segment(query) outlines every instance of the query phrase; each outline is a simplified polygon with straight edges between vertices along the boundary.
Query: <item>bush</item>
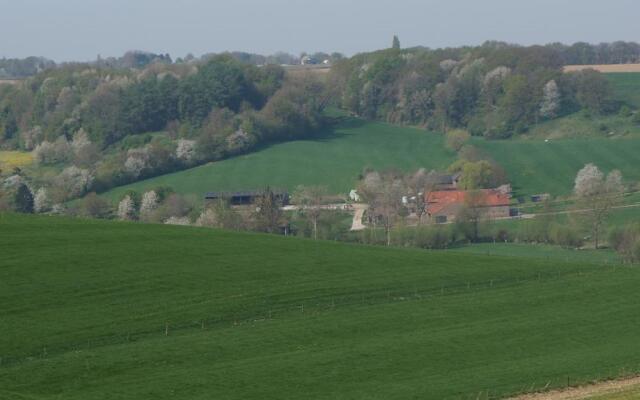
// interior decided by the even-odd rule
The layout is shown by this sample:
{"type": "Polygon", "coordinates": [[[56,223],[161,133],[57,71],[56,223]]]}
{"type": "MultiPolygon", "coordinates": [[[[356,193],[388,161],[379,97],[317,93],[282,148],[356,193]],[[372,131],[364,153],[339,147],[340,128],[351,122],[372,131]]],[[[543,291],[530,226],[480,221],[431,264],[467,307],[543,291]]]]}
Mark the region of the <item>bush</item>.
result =
{"type": "Polygon", "coordinates": [[[621,228],[617,228],[612,231],[609,236],[609,243],[611,247],[615,249],[622,258],[624,262],[633,263],[640,262],[640,224],[634,224],[621,228]]]}
{"type": "Polygon", "coordinates": [[[564,247],[573,248],[577,248],[583,246],[583,239],[577,230],[569,226],[565,225],[556,224],[551,227],[549,234],[550,239],[553,244],[559,245],[564,247]]]}
{"type": "Polygon", "coordinates": [[[431,227],[419,227],[415,229],[415,233],[414,246],[427,249],[444,249],[451,246],[454,242],[454,237],[451,231],[448,227],[436,226],[431,227]]]}
{"type": "Polygon", "coordinates": [[[87,195],[81,202],[77,212],[81,216],[92,218],[110,218],[113,212],[112,206],[110,202],[96,195],[96,193],[92,192],[87,195]]]}
{"type": "Polygon", "coordinates": [[[470,138],[470,134],[467,131],[459,129],[454,129],[446,133],[446,147],[453,151],[458,152],[470,138]]]}

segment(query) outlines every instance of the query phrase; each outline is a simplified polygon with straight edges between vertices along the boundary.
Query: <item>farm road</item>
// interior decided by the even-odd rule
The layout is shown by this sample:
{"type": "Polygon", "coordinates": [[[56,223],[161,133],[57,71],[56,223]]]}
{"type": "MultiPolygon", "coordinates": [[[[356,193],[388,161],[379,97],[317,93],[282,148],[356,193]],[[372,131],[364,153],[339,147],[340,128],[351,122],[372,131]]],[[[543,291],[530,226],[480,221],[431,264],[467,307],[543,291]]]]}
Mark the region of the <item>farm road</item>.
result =
{"type": "Polygon", "coordinates": [[[634,377],[625,379],[608,381],[595,384],[561,390],[557,390],[544,393],[522,395],[508,400],[587,400],[595,396],[611,394],[621,392],[627,389],[631,389],[640,385],[640,377],[634,377]]]}

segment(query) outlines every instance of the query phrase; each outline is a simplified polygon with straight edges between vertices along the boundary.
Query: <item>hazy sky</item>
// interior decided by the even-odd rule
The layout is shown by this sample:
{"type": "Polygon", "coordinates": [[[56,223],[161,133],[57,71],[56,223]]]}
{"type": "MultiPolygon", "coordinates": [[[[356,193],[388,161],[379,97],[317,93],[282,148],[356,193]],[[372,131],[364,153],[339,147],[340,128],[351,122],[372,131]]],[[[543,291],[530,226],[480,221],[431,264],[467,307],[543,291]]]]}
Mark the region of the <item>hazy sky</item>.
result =
{"type": "Polygon", "coordinates": [[[524,44],[585,41],[594,42],[621,40],[640,41],[640,0],[632,0],[379,0],[152,0],[0,0],[0,57],[20,57],[40,55],[59,61],[94,59],[99,53],[102,57],[119,55],[132,48],[180,56],[230,50],[239,50],[266,54],[281,50],[297,54],[302,51],[338,51],[348,54],[390,46],[392,35],[398,33],[403,47],[419,45],[434,47],[479,44],[486,40],[500,40],[524,44]]]}

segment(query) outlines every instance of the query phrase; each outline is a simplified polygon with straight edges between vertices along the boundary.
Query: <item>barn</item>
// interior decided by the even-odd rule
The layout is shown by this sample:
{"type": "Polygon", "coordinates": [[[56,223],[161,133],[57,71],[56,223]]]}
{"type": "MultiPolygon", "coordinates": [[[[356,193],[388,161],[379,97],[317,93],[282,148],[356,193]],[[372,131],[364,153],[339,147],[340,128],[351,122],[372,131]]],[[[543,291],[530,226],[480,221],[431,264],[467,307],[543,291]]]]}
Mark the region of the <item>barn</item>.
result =
{"type": "MultiPolygon", "coordinates": [[[[265,190],[253,190],[249,191],[223,192],[210,192],[205,195],[205,202],[212,202],[220,200],[226,200],[232,205],[240,206],[245,205],[251,205],[256,203],[257,199],[265,194],[265,190]]],[[[283,206],[289,204],[289,193],[285,190],[271,190],[277,201],[281,203],[283,206]]]]}
{"type": "Polygon", "coordinates": [[[472,191],[452,190],[428,192],[425,196],[427,214],[434,223],[445,223],[455,221],[456,217],[464,207],[471,207],[481,210],[482,215],[486,218],[491,219],[501,218],[510,216],[510,195],[499,190],[495,189],[484,189],[472,191]]]}

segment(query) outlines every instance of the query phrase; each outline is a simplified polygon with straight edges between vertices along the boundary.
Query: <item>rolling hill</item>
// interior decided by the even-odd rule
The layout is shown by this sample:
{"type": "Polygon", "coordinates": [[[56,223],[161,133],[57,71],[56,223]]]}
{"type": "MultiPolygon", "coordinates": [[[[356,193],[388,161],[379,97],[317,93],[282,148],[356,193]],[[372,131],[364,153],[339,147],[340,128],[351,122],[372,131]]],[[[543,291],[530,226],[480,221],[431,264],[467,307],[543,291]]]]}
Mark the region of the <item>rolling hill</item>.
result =
{"type": "MultiPolygon", "coordinates": [[[[259,189],[267,186],[292,189],[299,185],[323,184],[335,193],[346,193],[355,186],[358,176],[364,168],[413,170],[421,167],[437,169],[444,169],[455,160],[455,154],[445,148],[442,135],[424,130],[350,118],[318,140],[302,140],[276,144],[253,153],[154,178],[117,188],[107,193],[108,198],[119,199],[126,190],[145,191],[161,185],[168,185],[178,192],[200,196],[207,191],[259,189]]],[[[593,162],[605,170],[620,169],[628,181],[640,180],[640,171],[636,167],[640,150],[640,127],[632,125],[627,117],[613,116],[585,118],[579,113],[539,124],[526,136],[500,141],[477,139],[472,142],[505,167],[518,195],[524,195],[546,192],[562,196],[571,192],[575,175],[586,163],[593,162]]],[[[606,74],[613,86],[615,98],[640,107],[640,73],[606,74]]]]}
{"type": "Polygon", "coordinates": [[[610,82],[616,98],[627,103],[636,108],[640,108],[640,72],[628,72],[626,73],[610,73],[606,75],[610,82]]]}
{"type": "Polygon", "coordinates": [[[455,154],[444,149],[443,136],[417,129],[394,126],[382,123],[348,119],[332,132],[328,132],[321,140],[302,140],[276,144],[256,152],[139,182],[118,188],[108,193],[111,198],[119,198],[127,189],[146,190],[161,185],[167,185],[179,192],[200,195],[208,191],[259,189],[267,186],[292,189],[301,184],[307,185],[320,184],[325,185],[335,193],[346,193],[354,187],[359,175],[366,166],[378,169],[393,168],[410,170],[422,167],[445,169],[455,158],[455,154]]]}
{"type": "MultiPolygon", "coordinates": [[[[168,185],[178,192],[199,196],[208,191],[258,189],[266,186],[293,189],[298,185],[323,184],[335,193],[346,193],[355,186],[360,172],[367,166],[378,169],[391,168],[414,170],[420,167],[446,169],[455,159],[455,155],[444,147],[442,136],[421,130],[374,122],[367,122],[351,119],[324,139],[288,142],[274,145],[256,152],[120,187],[106,193],[111,199],[119,199],[126,190],[145,191],[161,185],[168,185]]],[[[640,180],[640,170],[636,167],[640,150],[640,138],[589,138],[559,139],[550,141],[517,139],[498,141],[474,140],[474,144],[482,149],[505,168],[519,196],[545,192],[561,195],[571,193],[576,172],[587,163],[593,162],[605,170],[620,169],[627,180],[640,180]]]]}
{"type": "Polygon", "coordinates": [[[0,397],[8,399],[148,399],[273,398],[392,399],[396,398],[485,399],[547,387],[556,387],[640,371],[640,351],[636,333],[640,327],[640,273],[638,269],[541,260],[361,246],[193,228],[0,214],[0,358],[0,397]]]}

